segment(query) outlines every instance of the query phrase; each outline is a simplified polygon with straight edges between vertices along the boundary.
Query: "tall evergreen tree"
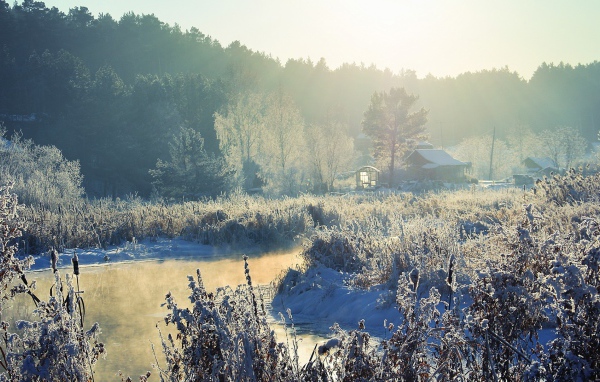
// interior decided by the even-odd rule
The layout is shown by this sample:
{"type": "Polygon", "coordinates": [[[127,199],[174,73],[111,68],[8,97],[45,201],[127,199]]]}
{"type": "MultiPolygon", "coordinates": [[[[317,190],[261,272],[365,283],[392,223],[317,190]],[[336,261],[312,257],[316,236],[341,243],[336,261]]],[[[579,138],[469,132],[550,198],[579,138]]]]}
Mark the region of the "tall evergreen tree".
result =
{"type": "Polygon", "coordinates": [[[364,113],[363,128],[364,133],[372,137],[374,145],[374,156],[378,159],[389,160],[389,186],[394,187],[394,172],[397,158],[407,152],[410,146],[410,140],[423,138],[428,111],[423,108],[415,112],[411,111],[419,97],[408,94],[404,88],[393,88],[388,92],[374,93],[367,111],[364,113]]]}
{"type": "Polygon", "coordinates": [[[204,148],[204,140],[199,133],[190,128],[181,127],[179,133],[173,137],[173,141],[169,145],[170,161],[158,160],[155,169],[149,170],[153,179],[153,183],[161,195],[170,198],[180,198],[184,197],[196,199],[203,196],[216,196],[227,191],[228,180],[231,175],[223,159],[207,152],[204,148]]]}

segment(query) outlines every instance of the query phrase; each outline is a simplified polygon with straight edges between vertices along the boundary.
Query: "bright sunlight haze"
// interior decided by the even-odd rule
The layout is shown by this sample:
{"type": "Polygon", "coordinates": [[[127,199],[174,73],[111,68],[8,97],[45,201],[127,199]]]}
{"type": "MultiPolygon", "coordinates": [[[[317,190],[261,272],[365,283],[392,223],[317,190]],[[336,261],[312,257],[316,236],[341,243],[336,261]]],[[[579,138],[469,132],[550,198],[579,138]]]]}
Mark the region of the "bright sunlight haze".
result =
{"type": "Polygon", "coordinates": [[[76,0],[49,0],[45,6],[56,7],[66,13],[75,6],[87,6],[93,15],[108,13],[117,20],[125,13],[131,11],[137,14],[152,14],[172,26],[178,23],[184,31],[193,27],[217,40],[224,46],[237,40],[250,49],[272,55],[284,64],[290,58],[309,58],[315,63],[322,57],[332,70],[345,63],[374,64],[381,69],[388,68],[396,73],[402,70],[414,70],[419,78],[432,74],[437,77],[454,76],[465,72],[507,67],[528,80],[541,63],[588,64],[598,59],[599,52],[600,24],[596,21],[600,10],[600,2],[590,0],[514,1],[491,2],[471,0],[463,1],[408,0],[340,1],[309,0],[298,2],[271,0],[246,1],[236,0],[214,2],[185,0],[167,2],[155,0],[90,0],[83,2],[76,0]]]}

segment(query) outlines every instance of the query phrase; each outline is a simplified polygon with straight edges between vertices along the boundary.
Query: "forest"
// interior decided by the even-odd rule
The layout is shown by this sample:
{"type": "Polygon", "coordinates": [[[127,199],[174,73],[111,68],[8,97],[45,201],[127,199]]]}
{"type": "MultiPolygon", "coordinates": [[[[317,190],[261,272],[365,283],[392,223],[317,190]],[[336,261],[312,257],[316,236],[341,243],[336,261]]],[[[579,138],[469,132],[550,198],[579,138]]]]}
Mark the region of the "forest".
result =
{"type": "Polygon", "coordinates": [[[401,87],[418,96],[416,107],[427,109],[426,137],[437,147],[480,146],[481,140],[490,140],[493,129],[499,141],[523,141],[517,132],[531,136],[563,127],[570,128],[589,143],[597,140],[600,96],[600,64],[596,62],[573,66],[560,63],[542,63],[529,80],[504,67],[443,78],[418,78],[409,68],[398,73],[360,63],[350,63],[330,69],[324,59],[296,58],[283,63],[264,52],[256,52],[237,41],[224,48],[216,39],[201,33],[201,26],[184,31],[177,25],[166,24],[153,15],[94,15],[84,5],[67,11],[46,7],[44,3],[28,0],[12,5],[3,0],[0,4],[0,118],[7,129],[7,139],[14,131],[42,146],[52,145],[59,149],[67,160],[79,162],[87,197],[122,197],[131,193],[147,197],[158,193],[165,197],[186,198],[210,197],[235,188],[252,189],[265,186],[274,193],[293,193],[298,190],[321,190],[333,173],[354,170],[369,153],[360,143],[363,117],[373,93],[401,87]],[[256,110],[268,136],[258,138],[273,143],[277,118],[286,118],[289,135],[281,139],[297,142],[277,164],[285,170],[268,168],[276,165],[252,152],[259,149],[267,159],[276,148],[263,145],[237,151],[247,159],[233,161],[226,130],[238,118],[255,119],[248,110],[256,110]],[[324,168],[326,148],[319,143],[333,140],[343,143],[336,167],[324,168]],[[196,157],[194,169],[180,170],[187,156],[196,157]],[[179,184],[174,190],[164,186],[186,179],[193,184],[179,184]],[[186,153],[185,142],[194,142],[194,149],[186,153]],[[303,152],[317,150],[308,158],[303,152]]]}

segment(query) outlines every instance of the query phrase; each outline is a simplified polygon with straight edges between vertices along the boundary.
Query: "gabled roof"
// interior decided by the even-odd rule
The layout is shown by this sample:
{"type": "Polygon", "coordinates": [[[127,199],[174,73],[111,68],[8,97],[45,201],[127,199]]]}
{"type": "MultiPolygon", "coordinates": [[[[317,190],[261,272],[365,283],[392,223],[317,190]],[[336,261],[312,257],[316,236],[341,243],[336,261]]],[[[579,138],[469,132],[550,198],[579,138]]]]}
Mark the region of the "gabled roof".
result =
{"type": "Polygon", "coordinates": [[[549,157],[528,157],[522,162],[528,167],[536,167],[540,169],[551,168],[557,168],[559,167],[557,163],[549,157]]]}
{"type": "Polygon", "coordinates": [[[449,154],[443,150],[439,149],[417,149],[412,152],[406,159],[407,163],[412,163],[416,162],[418,157],[421,157],[427,163],[422,166],[424,168],[435,168],[441,166],[467,166],[467,163],[455,159],[449,154]]]}
{"type": "Polygon", "coordinates": [[[360,171],[364,171],[379,172],[377,173],[381,172],[380,170],[372,166],[370,166],[366,165],[368,166],[363,166],[358,169],[359,173],[360,171]]]}

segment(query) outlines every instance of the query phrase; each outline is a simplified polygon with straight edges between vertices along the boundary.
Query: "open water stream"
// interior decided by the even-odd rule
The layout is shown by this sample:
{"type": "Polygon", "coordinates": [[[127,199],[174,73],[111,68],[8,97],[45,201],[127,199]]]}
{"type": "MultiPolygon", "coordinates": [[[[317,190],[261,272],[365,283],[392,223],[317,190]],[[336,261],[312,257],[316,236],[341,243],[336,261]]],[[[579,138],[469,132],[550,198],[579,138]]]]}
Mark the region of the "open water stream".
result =
{"type": "MultiPolygon", "coordinates": [[[[121,263],[81,267],[79,282],[86,306],[85,329],[89,329],[94,322],[99,322],[102,331],[101,338],[107,350],[106,360],[101,359],[96,366],[96,381],[119,380],[116,373],[120,370],[125,376],[131,376],[133,380],[150,370],[158,381],[158,372],[151,367],[157,361],[164,367],[161,344],[157,327],[166,332],[163,318],[168,310],[162,306],[166,293],[171,292],[180,304],[187,304],[189,294],[187,275],[195,275],[196,269],[200,269],[205,286],[210,292],[227,285],[234,287],[245,282],[243,256],[239,256],[191,260],[174,260],[121,263]],[[151,345],[155,347],[156,359],[151,345]]],[[[249,263],[253,284],[267,284],[274,280],[290,267],[295,268],[301,261],[296,251],[284,253],[272,253],[250,256],[249,263]]],[[[28,273],[28,279],[37,281],[36,294],[42,299],[46,299],[54,279],[50,271],[28,273]]],[[[23,296],[14,302],[12,312],[16,319],[30,319],[34,306],[29,296],[23,296]]],[[[307,333],[300,333],[300,360],[306,362],[316,343],[323,338],[307,333]]],[[[279,341],[285,341],[284,329],[279,325],[275,325],[279,341]]],[[[66,268],[60,270],[62,275],[73,270],[66,268]]]]}

